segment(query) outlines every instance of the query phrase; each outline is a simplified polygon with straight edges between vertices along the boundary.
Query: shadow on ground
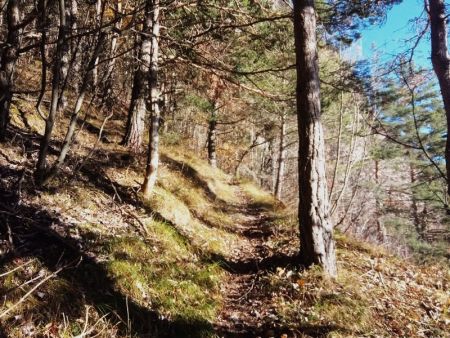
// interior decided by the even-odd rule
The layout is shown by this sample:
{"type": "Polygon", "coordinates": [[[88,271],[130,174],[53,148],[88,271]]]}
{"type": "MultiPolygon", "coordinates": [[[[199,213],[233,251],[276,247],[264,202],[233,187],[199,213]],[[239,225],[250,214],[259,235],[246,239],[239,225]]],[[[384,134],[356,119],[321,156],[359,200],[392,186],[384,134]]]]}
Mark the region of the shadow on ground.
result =
{"type": "MultiPolygon", "coordinates": [[[[38,206],[28,204],[20,199],[19,192],[16,188],[21,176],[20,171],[0,166],[0,217],[2,228],[2,239],[8,242],[12,242],[8,252],[0,258],[0,269],[11,260],[22,257],[36,257],[49,271],[55,271],[62,267],[66,267],[57,275],[73,287],[81,292],[87,303],[97,308],[102,312],[106,309],[115,316],[110,315],[111,320],[117,321],[118,317],[123,319],[129,317],[133,333],[141,337],[198,337],[200,333],[211,329],[211,324],[205,321],[187,322],[182,319],[172,321],[160,319],[159,314],[129,300],[125,296],[114,289],[114,283],[103,265],[87,255],[80,248],[83,244],[73,239],[61,236],[57,231],[53,230],[54,226],[66,228],[71,225],[61,223],[59,215],[52,215],[38,206]]],[[[71,302],[68,306],[74,311],[82,312],[81,303],[71,302]]],[[[119,327],[124,334],[128,328],[123,322],[119,327]]],[[[0,330],[0,336],[5,333],[0,330]]]]}

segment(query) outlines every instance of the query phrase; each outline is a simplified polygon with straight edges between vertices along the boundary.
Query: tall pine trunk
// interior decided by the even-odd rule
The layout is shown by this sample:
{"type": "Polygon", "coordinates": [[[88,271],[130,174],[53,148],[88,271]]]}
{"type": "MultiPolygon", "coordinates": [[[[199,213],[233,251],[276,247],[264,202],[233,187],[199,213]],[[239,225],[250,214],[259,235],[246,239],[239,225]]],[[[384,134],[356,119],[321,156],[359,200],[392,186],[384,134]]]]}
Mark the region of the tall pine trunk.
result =
{"type": "Polygon", "coordinates": [[[10,107],[13,95],[13,79],[16,61],[17,61],[20,35],[19,28],[20,15],[19,0],[9,0],[7,6],[6,12],[7,28],[7,35],[5,44],[1,53],[0,76],[0,141],[5,140],[6,133],[10,118],[10,107]]]}
{"type": "MultiPolygon", "coordinates": [[[[429,0],[429,9],[431,33],[431,58],[434,71],[438,79],[446,113],[447,127],[447,134],[445,154],[447,183],[447,194],[450,195],[450,112],[450,58],[448,53],[447,30],[447,18],[444,0],[429,0]]],[[[450,209],[448,208],[446,213],[450,213],[450,209]]]]}
{"type": "Polygon", "coordinates": [[[129,108],[125,136],[121,142],[135,152],[139,151],[142,145],[145,128],[146,102],[147,97],[149,70],[151,68],[152,56],[152,15],[153,17],[151,0],[147,0],[145,11],[144,21],[140,41],[140,46],[138,58],[138,67],[134,75],[131,101],[129,108]]]}
{"type": "Polygon", "coordinates": [[[301,247],[300,248],[300,256],[302,263],[308,266],[315,264],[319,264],[328,275],[333,276],[337,274],[332,225],[329,216],[329,205],[325,171],[324,133],[321,122],[320,85],[316,33],[316,13],[314,0],[294,0],[294,26],[297,72],[297,106],[299,145],[299,218],[301,247]]]}
{"type": "Polygon", "coordinates": [[[147,0],[148,4],[147,7],[150,7],[150,13],[152,13],[151,55],[150,69],[149,76],[150,98],[151,118],[149,132],[149,143],[146,169],[144,181],[142,188],[144,197],[149,197],[151,194],[156,183],[159,163],[159,135],[160,113],[159,103],[160,93],[158,85],[158,78],[159,38],[160,29],[159,16],[160,13],[159,0],[147,0]]]}

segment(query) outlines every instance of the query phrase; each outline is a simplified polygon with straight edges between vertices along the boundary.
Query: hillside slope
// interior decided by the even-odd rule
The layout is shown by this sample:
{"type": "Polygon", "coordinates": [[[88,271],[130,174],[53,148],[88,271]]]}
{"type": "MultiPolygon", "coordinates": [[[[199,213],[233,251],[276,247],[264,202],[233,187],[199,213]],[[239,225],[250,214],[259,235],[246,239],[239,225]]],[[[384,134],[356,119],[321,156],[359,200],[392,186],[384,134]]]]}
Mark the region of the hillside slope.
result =
{"type": "MultiPolygon", "coordinates": [[[[210,168],[206,162],[176,146],[166,146],[163,150],[161,171],[157,189],[150,200],[143,200],[139,192],[145,156],[131,156],[118,143],[120,121],[108,121],[104,136],[97,142],[101,121],[87,119],[78,135],[78,141],[62,174],[46,189],[39,190],[33,185],[32,174],[42,123],[25,102],[19,102],[14,106],[12,140],[0,148],[0,218],[2,227],[0,285],[2,300],[0,307],[0,336],[18,337],[318,337],[330,335],[336,337],[364,336],[443,337],[450,331],[449,272],[446,266],[418,266],[390,255],[379,248],[363,244],[338,234],[338,252],[339,278],[335,281],[325,280],[317,269],[304,271],[296,266],[298,246],[296,221],[281,204],[249,182],[239,182],[219,170],[210,168]]],[[[64,124],[63,120],[55,135],[61,140],[64,124]]]]}

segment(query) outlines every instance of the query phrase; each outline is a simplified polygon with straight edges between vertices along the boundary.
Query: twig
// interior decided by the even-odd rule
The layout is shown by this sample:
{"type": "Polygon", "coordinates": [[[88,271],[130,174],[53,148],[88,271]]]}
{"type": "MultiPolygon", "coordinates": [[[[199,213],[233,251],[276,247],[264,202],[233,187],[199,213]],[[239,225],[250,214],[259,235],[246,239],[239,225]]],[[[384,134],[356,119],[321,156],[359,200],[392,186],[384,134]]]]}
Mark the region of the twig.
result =
{"type": "Polygon", "coordinates": [[[10,307],[1,313],[0,314],[0,318],[4,317],[24,301],[35,291],[48,280],[54,277],[60,272],[72,263],[72,262],[62,267],[56,271],[46,277],[38,283],[14,304],[10,307]]]}
{"type": "Polygon", "coordinates": [[[30,264],[35,261],[35,259],[31,259],[31,260],[11,270],[4,273],[0,274],[0,278],[3,277],[4,277],[24,267],[30,264]]]}

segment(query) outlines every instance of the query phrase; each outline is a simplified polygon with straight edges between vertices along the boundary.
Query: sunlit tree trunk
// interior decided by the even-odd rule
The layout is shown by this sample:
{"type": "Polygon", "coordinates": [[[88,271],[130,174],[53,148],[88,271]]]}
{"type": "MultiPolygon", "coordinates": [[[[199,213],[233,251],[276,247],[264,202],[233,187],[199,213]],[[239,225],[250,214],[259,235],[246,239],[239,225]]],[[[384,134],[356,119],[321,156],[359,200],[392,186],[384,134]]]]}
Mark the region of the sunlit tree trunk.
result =
{"type": "MultiPolygon", "coordinates": [[[[96,8],[97,24],[100,28],[102,22],[103,8],[102,0],[97,0],[96,3],[96,8]]],[[[95,89],[98,83],[98,66],[99,58],[97,57],[95,61],[94,66],[92,70],[92,85],[95,89]]]]}
{"type": "Polygon", "coordinates": [[[0,67],[0,141],[5,140],[6,132],[10,118],[10,107],[13,95],[13,80],[16,62],[18,58],[18,52],[20,35],[19,29],[20,13],[19,0],[9,0],[7,6],[6,12],[7,28],[7,35],[4,47],[1,52],[0,67]]]}
{"type": "Polygon", "coordinates": [[[149,142],[146,171],[144,182],[142,187],[143,195],[148,198],[152,192],[157,180],[159,160],[159,134],[160,112],[159,103],[160,93],[158,85],[158,69],[159,47],[159,38],[160,28],[159,17],[160,11],[159,0],[147,0],[149,4],[146,7],[150,7],[152,15],[151,53],[151,58],[149,78],[151,113],[151,121],[149,131],[149,142]]]}
{"type": "Polygon", "coordinates": [[[325,171],[324,133],[321,122],[320,85],[317,47],[316,42],[316,13],[314,0],[294,0],[294,26],[297,72],[297,106],[299,145],[299,216],[301,245],[300,250],[301,262],[307,266],[314,264],[320,265],[328,275],[333,276],[337,274],[332,225],[329,216],[329,205],[325,171]]]}
{"type": "MultiPolygon", "coordinates": [[[[81,37],[71,40],[71,53],[72,63],[71,67],[72,67],[73,80],[71,84],[75,92],[79,92],[79,83],[78,74],[80,74],[81,68],[81,55],[80,51],[81,37]]],[[[71,0],[70,13],[70,26],[71,34],[74,35],[78,34],[78,23],[79,19],[78,6],[77,0],[71,0]]]]}
{"type": "Polygon", "coordinates": [[[152,6],[150,0],[147,0],[145,15],[143,26],[140,39],[141,41],[138,59],[138,67],[134,75],[131,101],[129,108],[125,134],[122,143],[130,148],[133,152],[138,152],[142,146],[145,127],[146,105],[147,93],[149,81],[149,70],[152,66],[152,28],[152,18],[153,14],[150,9],[152,6]]]}
{"type": "MultiPolygon", "coordinates": [[[[448,52],[447,31],[447,19],[445,4],[445,0],[429,0],[429,9],[431,33],[431,58],[434,70],[438,79],[446,113],[447,125],[447,134],[445,154],[447,183],[447,194],[450,195],[450,109],[450,57],[448,52]]],[[[447,209],[447,213],[450,213],[450,209],[447,209]]]]}
{"type": "MultiPolygon", "coordinates": [[[[65,94],[65,90],[67,86],[68,82],[68,78],[70,66],[70,45],[68,41],[63,41],[61,48],[62,49],[60,55],[61,57],[59,70],[60,88],[57,111],[61,112],[65,110],[68,104],[67,98],[65,94]]],[[[65,38],[70,35],[71,23],[71,4],[69,7],[66,2],[64,8],[65,14],[65,24],[60,28],[65,30],[64,35],[65,38]]]]}

